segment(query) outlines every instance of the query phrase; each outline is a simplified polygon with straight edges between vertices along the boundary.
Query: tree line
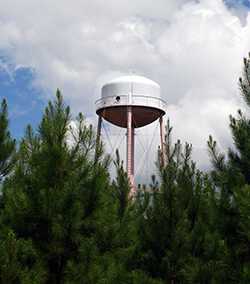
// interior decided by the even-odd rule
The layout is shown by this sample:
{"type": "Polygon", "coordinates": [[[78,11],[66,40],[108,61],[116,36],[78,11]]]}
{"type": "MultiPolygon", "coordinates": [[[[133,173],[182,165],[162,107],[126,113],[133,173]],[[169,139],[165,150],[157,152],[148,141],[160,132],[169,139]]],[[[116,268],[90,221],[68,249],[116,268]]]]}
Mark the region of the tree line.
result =
{"type": "MultiPolygon", "coordinates": [[[[238,283],[250,283],[250,120],[248,115],[239,110],[237,117],[230,116],[230,127],[235,149],[220,149],[227,154],[222,154],[210,135],[207,145],[212,165],[210,172],[200,172],[192,158],[192,145],[179,142],[171,143],[171,126],[167,123],[165,140],[167,164],[163,167],[158,161],[158,177],[153,176],[151,184],[140,188],[136,196],[132,199],[129,194],[129,182],[118,152],[115,163],[116,171],[116,180],[111,180],[108,169],[111,162],[109,156],[104,153],[102,144],[96,145],[94,128],[86,123],[83,115],[79,114],[73,127],[71,109],[64,104],[62,96],[58,90],[55,100],[47,105],[37,130],[27,127],[24,137],[18,143],[10,136],[7,106],[6,100],[2,101],[0,114],[0,283],[7,284],[63,283],[68,284],[117,284],[238,283]]],[[[243,77],[239,79],[240,92],[246,103],[250,107],[250,56],[244,59],[243,77]]]]}

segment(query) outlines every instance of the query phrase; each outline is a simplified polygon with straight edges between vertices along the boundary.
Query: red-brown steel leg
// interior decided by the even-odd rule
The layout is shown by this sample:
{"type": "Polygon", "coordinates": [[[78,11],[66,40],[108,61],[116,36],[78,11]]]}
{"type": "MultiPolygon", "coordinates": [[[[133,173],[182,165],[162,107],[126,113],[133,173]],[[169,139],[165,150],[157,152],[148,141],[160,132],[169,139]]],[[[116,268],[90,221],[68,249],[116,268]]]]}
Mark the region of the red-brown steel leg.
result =
{"type": "Polygon", "coordinates": [[[166,159],[165,146],[164,139],[165,137],[164,130],[163,117],[161,116],[159,120],[160,126],[160,136],[161,150],[160,148],[161,154],[161,163],[164,168],[166,165],[166,159]]]}
{"type": "Polygon", "coordinates": [[[102,118],[99,114],[98,119],[97,133],[96,140],[95,156],[95,160],[97,160],[98,156],[98,153],[100,145],[101,130],[102,124],[102,118]]]}
{"type": "Polygon", "coordinates": [[[129,106],[127,112],[127,172],[131,187],[131,191],[130,194],[133,195],[135,194],[134,177],[134,127],[132,121],[132,108],[133,107],[129,106]]]}

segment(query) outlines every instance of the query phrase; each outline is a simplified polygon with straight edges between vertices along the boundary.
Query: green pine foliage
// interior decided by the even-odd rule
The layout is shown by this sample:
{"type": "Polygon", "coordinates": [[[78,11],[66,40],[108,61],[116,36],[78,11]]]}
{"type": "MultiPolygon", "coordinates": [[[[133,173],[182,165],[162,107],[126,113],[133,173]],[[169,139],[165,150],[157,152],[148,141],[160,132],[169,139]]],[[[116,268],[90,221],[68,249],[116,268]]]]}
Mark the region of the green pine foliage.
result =
{"type": "Polygon", "coordinates": [[[224,264],[222,259],[226,249],[221,241],[220,237],[214,229],[215,217],[213,211],[215,199],[214,189],[208,176],[197,170],[195,164],[191,159],[191,152],[192,148],[190,144],[181,145],[180,140],[174,145],[171,144],[171,134],[172,128],[167,124],[166,147],[167,167],[160,167],[160,175],[161,181],[159,187],[156,182],[154,177],[149,193],[144,193],[149,196],[145,198],[144,205],[140,207],[144,210],[140,216],[138,222],[138,244],[136,248],[135,264],[137,268],[143,271],[161,283],[219,283],[225,273],[224,264]]]}
{"type": "MultiPolygon", "coordinates": [[[[250,262],[249,257],[250,253],[249,216],[249,208],[250,200],[249,189],[250,177],[249,173],[250,167],[249,161],[250,155],[250,121],[248,115],[244,115],[240,109],[237,118],[230,116],[230,127],[234,144],[234,149],[229,149],[227,154],[220,154],[217,149],[216,142],[210,137],[208,143],[209,150],[214,167],[211,174],[216,187],[217,199],[215,210],[218,222],[217,229],[227,247],[227,255],[225,258],[225,262],[228,267],[228,274],[226,278],[226,283],[249,283],[250,279],[250,262]]],[[[250,57],[244,59],[243,77],[239,79],[239,83],[242,96],[248,106],[250,106],[250,70],[249,66],[250,62],[250,57]]]]}
{"type": "Polygon", "coordinates": [[[86,279],[84,283],[90,283],[90,269],[92,262],[95,263],[99,248],[95,238],[98,227],[98,220],[102,207],[103,191],[107,190],[108,183],[107,160],[103,157],[97,164],[93,161],[95,142],[92,126],[87,126],[82,115],[80,113],[73,127],[69,108],[64,106],[61,94],[57,91],[56,100],[49,103],[44,113],[42,121],[37,132],[28,125],[25,136],[20,143],[17,162],[10,178],[5,182],[3,190],[3,200],[4,206],[2,214],[2,228],[8,227],[15,232],[16,237],[32,242],[46,275],[45,283],[63,283],[73,279],[77,283],[83,283],[82,277],[86,279]]]}
{"type": "Polygon", "coordinates": [[[3,99],[1,104],[0,111],[0,150],[1,148],[0,155],[0,181],[9,173],[14,162],[15,150],[15,140],[11,138],[10,131],[9,133],[8,126],[9,126],[8,115],[7,103],[5,99],[3,99]]]}

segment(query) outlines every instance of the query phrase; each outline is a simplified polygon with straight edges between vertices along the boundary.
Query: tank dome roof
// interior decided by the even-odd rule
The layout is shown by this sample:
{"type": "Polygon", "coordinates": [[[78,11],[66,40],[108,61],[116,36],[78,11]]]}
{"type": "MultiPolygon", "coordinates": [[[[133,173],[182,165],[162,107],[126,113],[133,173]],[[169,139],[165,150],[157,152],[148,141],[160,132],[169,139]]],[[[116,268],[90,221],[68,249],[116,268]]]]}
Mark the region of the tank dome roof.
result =
{"type": "Polygon", "coordinates": [[[143,76],[136,75],[132,74],[134,75],[127,75],[118,77],[114,79],[113,79],[105,84],[122,83],[137,83],[151,85],[160,88],[159,84],[150,79],[147,78],[143,76]]]}
{"type": "Polygon", "coordinates": [[[102,97],[122,96],[126,96],[128,97],[130,93],[131,93],[133,97],[139,96],[156,97],[160,98],[160,85],[155,82],[145,77],[136,75],[126,75],[128,76],[123,76],[115,78],[112,80],[103,85],[102,90],[102,97]]]}

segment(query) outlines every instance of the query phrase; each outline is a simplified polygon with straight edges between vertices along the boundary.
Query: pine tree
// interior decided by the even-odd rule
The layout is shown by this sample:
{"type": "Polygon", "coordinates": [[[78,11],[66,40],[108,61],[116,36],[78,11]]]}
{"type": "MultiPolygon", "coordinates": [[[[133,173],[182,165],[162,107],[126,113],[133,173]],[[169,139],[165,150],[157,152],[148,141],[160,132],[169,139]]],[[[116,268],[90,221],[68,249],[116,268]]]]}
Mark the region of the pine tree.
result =
{"type": "MultiPolygon", "coordinates": [[[[217,213],[218,229],[228,248],[228,254],[225,260],[229,268],[227,283],[248,283],[250,280],[250,268],[249,270],[250,261],[249,257],[250,253],[250,240],[249,236],[250,230],[249,215],[250,213],[248,204],[250,203],[249,187],[250,179],[250,164],[249,160],[250,156],[250,121],[248,117],[244,115],[240,109],[237,118],[230,116],[230,127],[234,143],[235,149],[228,149],[228,155],[222,154],[217,150],[216,143],[210,136],[208,145],[214,168],[211,174],[215,183],[218,197],[216,209],[217,213]]],[[[247,105],[250,106],[250,54],[249,57],[244,59],[243,77],[239,79],[239,83],[241,94],[247,105]]]]}
{"type": "Polygon", "coordinates": [[[107,191],[109,181],[107,169],[108,162],[106,158],[98,157],[98,162],[94,161],[95,137],[92,126],[87,126],[81,113],[73,126],[69,107],[65,107],[61,94],[57,91],[56,100],[48,104],[37,132],[28,126],[24,137],[20,144],[20,148],[18,152],[18,158],[13,175],[5,182],[3,191],[4,211],[3,226],[8,227],[15,232],[17,238],[32,242],[46,274],[46,283],[94,283],[92,271],[99,252],[98,243],[96,239],[96,234],[98,227],[98,219],[101,215],[102,205],[102,197],[107,191]]]}
{"type": "MultiPolygon", "coordinates": [[[[35,283],[42,282],[45,275],[43,270],[40,264],[33,246],[32,242],[21,239],[17,239],[13,231],[8,228],[4,228],[2,225],[4,201],[3,191],[1,187],[1,197],[0,220],[1,231],[0,234],[0,283],[35,283]]],[[[15,165],[16,159],[16,143],[15,139],[12,139],[10,134],[9,127],[8,112],[7,103],[4,98],[1,104],[0,115],[0,180],[2,184],[8,180],[6,178],[15,165]]]]}
{"type": "Polygon", "coordinates": [[[11,138],[11,136],[8,127],[9,127],[7,103],[5,99],[3,99],[1,104],[0,113],[0,150],[1,148],[0,155],[0,181],[9,173],[14,162],[15,146],[15,140],[11,138]]]}
{"type": "Polygon", "coordinates": [[[171,133],[172,129],[168,122],[166,130],[166,153],[167,163],[166,167],[161,167],[160,158],[158,163],[160,167],[160,176],[161,182],[159,187],[153,178],[150,197],[146,195],[143,204],[138,205],[141,211],[140,217],[138,221],[138,237],[137,246],[135,252],[135,268],[161,283],[218,283],[224,273],[223,269],[223,265],[220,261],[221,256],[225,251],[223,245],[220,245],[220,239],[213,230],[214,220],[213,215],[211,215],[214,198],[213,197],[214,191],[208,176],[197,170],[195,164],[191,159],[192,146],[186,143],[183,148],[179,140],[174,146],[171,142],[171,133]]]}
{"type": "MultiPolygon", "coordinates": [[[[244,116],[240,109],[238,112],[238,118],[233,118],[235,117],[230,116],[230,126],[235,146],[237,151],[229,150],[229,155],[230,163],[242,174],[244,178],[246,183],[249,184],[250,182],[250,175],[249,171],[250,165],[250,122],[249,118],[244,116]]],[[[248,58],[244,58],[243,78],[239,78],[239,84],[242,96],[246,103],[249,108],[250,106],[250,53],[248,58]]]]}

